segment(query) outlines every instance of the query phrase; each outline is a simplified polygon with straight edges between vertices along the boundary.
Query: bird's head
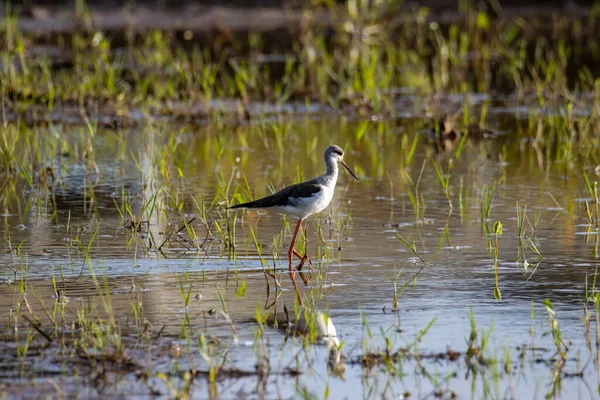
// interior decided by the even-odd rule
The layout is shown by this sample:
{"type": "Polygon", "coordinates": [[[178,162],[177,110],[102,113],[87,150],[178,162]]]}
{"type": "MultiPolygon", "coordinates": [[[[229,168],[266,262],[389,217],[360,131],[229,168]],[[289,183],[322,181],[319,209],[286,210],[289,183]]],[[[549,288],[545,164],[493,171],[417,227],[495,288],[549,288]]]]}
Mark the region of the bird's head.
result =
{"type": "Polygon", "coordinates": [[[327,160],[332,159],[336,161],[341,163],[358,182],[359,180],[352,170],[348,166],[344,161],[343,156],[344,158],[344,152],[341,147],[335,145],[331,145],[326,149],[325,154],[325,159],[327,160]]]}

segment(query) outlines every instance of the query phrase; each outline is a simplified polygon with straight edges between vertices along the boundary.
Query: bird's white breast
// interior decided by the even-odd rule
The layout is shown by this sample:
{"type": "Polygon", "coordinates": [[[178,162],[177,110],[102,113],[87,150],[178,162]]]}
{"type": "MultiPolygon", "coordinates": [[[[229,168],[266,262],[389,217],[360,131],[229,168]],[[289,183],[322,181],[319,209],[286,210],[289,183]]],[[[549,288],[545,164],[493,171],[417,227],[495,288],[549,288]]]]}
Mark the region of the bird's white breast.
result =
{"type": "Polygon", "coordinates": [[[325,209],[330,203],[334,193],[334,188],[323,185],[320,191],[309,197],[301,198],[291,198],[289,202],[293,205],[277,207],[277,211],[286,214],[294,216],[302,219],[319,212],[325,209]]]}

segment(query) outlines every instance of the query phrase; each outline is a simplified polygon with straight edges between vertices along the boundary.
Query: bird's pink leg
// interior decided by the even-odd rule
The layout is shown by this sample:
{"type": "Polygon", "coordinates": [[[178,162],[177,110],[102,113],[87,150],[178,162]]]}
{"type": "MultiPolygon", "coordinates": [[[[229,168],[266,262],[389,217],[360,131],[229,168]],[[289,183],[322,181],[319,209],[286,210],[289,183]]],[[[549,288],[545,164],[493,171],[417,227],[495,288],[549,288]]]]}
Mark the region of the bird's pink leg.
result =
{"type": "Polygon", "coordinates": [[[302,306],[303,302],[299,292],[295,278],[295,273],[293,270],[292,262],[292,258],[295,252],[294,246],[302,223],[302,219],[299,219],[292,239],[288,253],[290,275],[297,297],[300,305],[302,306]]]}
{"type": "Polygon", "coordinates": [[[305,258],[299,254],[294,248],[293,250],[293,254],[300,259],[301,259],[305,258]]]}
{"type": "Polygon", "coordinates": [[[296,248],[292,248],[293,255],[294,255],[300,259],[301,261],[297,268],[298,271],[300,271],[305,263],[308,260],[311,270],[313,266],[311,261],[307,254],[306,254],[303,256],[298,253],[295,249],[296,248]]]}
{"type": "Polygon", "coordinates": [[[296,227],[289,249],[288,253],[289,265],[289,269],[291,272],[292,268],[292,259],[293,255],[297,255],[298,257],[302,258],[295,250],[294,248],[299,231],[301,226],[302,220],[303,219],[299,219],[297,223],[296,227]]]}
{"type": "Polygon", "coordinates": [[[312,270],[312,266],[313,268],[312,262],[306,253],[304,256],[302,256],[294,249],[293,251],[294,255],[298,257],[301,261],[297,268],[298,271],[300,271],[305,263],[307,260],[312,270]]]}

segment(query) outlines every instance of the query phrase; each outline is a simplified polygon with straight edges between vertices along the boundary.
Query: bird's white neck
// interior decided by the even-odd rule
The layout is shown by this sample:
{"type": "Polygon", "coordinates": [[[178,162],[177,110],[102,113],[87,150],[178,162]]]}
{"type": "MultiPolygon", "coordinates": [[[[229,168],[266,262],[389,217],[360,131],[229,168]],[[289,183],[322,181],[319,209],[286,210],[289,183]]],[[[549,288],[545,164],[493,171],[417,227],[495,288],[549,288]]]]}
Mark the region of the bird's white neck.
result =
{"type": "Polygon", "coordinates": [[[337,161],[333,158],[329,158],[325,160],[327,169],[325,175],[323,175],[323,179],[325,184],[334,186],[337,181],[338,175],[338,165],[337,161]]]}

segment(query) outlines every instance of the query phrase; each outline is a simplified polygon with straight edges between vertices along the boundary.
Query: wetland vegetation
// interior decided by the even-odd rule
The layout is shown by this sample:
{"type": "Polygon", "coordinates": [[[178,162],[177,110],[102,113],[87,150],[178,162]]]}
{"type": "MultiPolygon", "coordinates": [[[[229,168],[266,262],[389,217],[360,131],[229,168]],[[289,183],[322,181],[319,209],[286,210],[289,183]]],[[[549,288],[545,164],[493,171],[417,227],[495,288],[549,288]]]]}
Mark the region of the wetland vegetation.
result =
{"type": "Polygon", "coordinates": [[[126,17],[122,27],[105,28],[91,6],[76,0],[71,29],[33,30],[31,20],[60,18],[6,4],[0,24],[0,202],[3,229],[0,261],[1,391],[3,398],[157,396],[168,398],[597,398],[600,394],[600,252],[600,50],[600,6],[522,16],[491,1],[486,7],[465,0],[449,15],[401,2],[311,1],[286,11],[285,29],[234,30],[222,10],[208,26],[165,30],[142,29],[126,17]],[[293,226],[276,214],[227,210],[230,204],[252,200],[323,172],[322,151],[332,143],[340,145],[361,183],[342,173],[330,208],[305,222],[297,249],[311,256],[314,268],[302,270],[298,300],[288,278],[286,254],[293,226]]]}

